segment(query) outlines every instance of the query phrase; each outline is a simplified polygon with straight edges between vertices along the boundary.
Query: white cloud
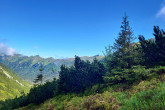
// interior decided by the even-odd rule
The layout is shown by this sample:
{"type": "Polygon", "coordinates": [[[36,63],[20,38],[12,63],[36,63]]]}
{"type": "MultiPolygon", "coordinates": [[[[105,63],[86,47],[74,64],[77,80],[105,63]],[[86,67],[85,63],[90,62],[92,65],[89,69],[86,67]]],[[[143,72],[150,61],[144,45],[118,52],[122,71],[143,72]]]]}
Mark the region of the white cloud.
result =
{"type": "Polygon", "coordinates": [[[157,16],[158,17],[165,17],[165,5],[158,11],[157,16]]]}
{"type": "Polygon", "coordinates": [[[159,11],[157,12],[156,17],[160,18],[165,19],[165,0],[161,3],[161,7],[159,11]]]}
{"type": "Polygon", "coordinates": [[[0,43],[0,54],[11,55],[11,56],[17,53],[18,52],[14,49],[10,47],[6,44],[4,43],[0,43]]]}

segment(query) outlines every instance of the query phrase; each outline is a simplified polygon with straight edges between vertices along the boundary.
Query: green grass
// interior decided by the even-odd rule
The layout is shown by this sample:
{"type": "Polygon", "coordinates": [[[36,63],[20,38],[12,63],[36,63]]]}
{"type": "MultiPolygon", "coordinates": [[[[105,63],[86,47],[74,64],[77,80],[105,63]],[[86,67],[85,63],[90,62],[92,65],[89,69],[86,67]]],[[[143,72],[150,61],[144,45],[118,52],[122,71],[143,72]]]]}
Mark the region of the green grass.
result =
{"type": "Polygon", "coordinates": [[[0,63],[0,67],[4,68],[2,69],[4,70],[0,69],[0,100],[11,99],[15,98],[16,96],[20,96],[22,92],[27,93],[29,90],[31,86],[30,84],[24,81],[15,74],[14,71],[13,71],[7,67],[1,64],[0,63]],[[13,77],[13,79],[8,78],[4,73],[5,70],[9,75],[13,77]],[[23,84],[25,86],[21,86],[18,82],[17,84],[16,80],[23,84]]]}
{"type": "Polygon", "coordinates": [[[42,104],[38,105],[34,105],[32,104],[22,108],[16,109],[19,110],[64,110],[62,109],[71,110],[161,110],[165,109],[165,78],[164,69],[165,67],[161,67],[157,68],[153,68],[148,70],[149,71],[153,74],[151,78],[136,83],[130,86],[129,85],[121,84],[110,86],[101,85],[97,85],[93,86],[93,88],[89,90],[87,90],[82,94],[83,93],[78,94],[74,94],[60,95],[48,100],[42,104]]]}

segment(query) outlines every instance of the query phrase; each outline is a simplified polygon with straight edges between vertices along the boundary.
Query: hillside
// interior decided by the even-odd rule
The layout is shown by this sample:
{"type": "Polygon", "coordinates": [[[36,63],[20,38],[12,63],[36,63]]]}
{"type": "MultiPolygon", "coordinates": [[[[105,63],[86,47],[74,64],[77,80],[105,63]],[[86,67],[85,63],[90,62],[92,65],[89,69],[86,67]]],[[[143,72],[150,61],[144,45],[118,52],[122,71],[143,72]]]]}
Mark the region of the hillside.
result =
{"type": "Polygon", "coordinates": [[[157,75],[155,74],[154,77],[132,84],[134,85],[121,84],[113,85],[108,85],[102,84],[93,86],[91,89],[85,91],[84,94],[73,94],[75,93],[64,95],[60,95],[48,100],[43,103],[39,105],[37,105],[31,104],[27,106],[15,110],[64,110],[62,109],[69,110],[119,110],[163,110],[165,106],[165,101],[164,99],[165,95],[165,67],[160,67],[162,68],[157,68],[153,69],[153,68],[146,70],[154,73],[150,73],[150,74],[157,73],[157,75]],[[163,73],[160,72],[164,71],[163,73]]]}
{"type": "Polygon", "coordinates": [[[23,92],[27,93],[29,90],[31,86],[30,84],[24,81],[20,78],[17,76],[15,72],[4,65],[0,63],[0,100],[2,100],[14,98],[17,96],[20,96],[23,92]]]}
{"type": "MultiPolygon", "coordinates": [[[[74,58],[60,59],[55,59],[51,57],[52,58],[43,58],[38,55],[36,56],[29,56],[31,57],[20,55],[21,54],[16,54],[12,56],[9,56],[1,54],[0,57],[0,62],[6,65],[18,73],[19,76],[25,80],[31,82],[34,80],[39,73],[40,64],[42,63],[43,65],[44,71],[43,69],[44,81],[49,80],[54,78],[52,77],[58,77],[58,71],[60,71],[60,67],[63,63],[64,64],[67,66],[71,66],[74,62],[74,58]],[[55,73],[52,73],[52,69],[56,70],[55,71],[55,73]]],[[[91,57],[85,56],[80,58],[83,60],[87,60],[92,61],[95,57],[99,60],[103,59],[103,56],[95,56],[91,57]]]]}

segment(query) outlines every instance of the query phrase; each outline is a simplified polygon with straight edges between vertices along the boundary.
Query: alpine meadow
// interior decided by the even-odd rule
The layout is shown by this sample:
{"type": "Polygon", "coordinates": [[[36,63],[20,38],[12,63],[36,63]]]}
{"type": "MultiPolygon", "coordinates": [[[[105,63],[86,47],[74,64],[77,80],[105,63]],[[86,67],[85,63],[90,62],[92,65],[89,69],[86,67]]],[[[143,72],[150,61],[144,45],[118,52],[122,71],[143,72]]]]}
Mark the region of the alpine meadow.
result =
{"type": "Polygon", "coordinates": [[[11,0],[3,1],[0,0],[0,110],[165,110],[165,30],[165,0],[149,1],[137,0],[133,1],[127,0],[124,1],[120,0],[73,0],[69,1],[65,0],[52,0],[48,1],[44,0],[19,0],[15,2],[11,0]]]}

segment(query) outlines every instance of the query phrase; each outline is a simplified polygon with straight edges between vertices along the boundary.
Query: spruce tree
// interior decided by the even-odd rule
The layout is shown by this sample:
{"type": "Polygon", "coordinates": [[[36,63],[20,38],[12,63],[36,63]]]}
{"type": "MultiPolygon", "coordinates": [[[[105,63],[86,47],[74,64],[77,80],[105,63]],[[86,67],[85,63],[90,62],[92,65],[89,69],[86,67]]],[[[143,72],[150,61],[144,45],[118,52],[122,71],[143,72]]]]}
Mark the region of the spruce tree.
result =
{"type": "Polygon", "coordinates": [[[39,81],[42,82],[39,84],[42,84],[43,80],[43,66],[42,63],[39,69],[40,73],[39,76],[38,74],[35,80],[33,81],[35,84],[36,86],[39,81]]]}
{"type": "Polygon", "coordinates": [[[40,74],[38,75],[37,75],[36,79],[33,81],[35,84],[39,82],[40,81],[42,85],[42,82],[43,76],[44,75],[40,74]]]}
{"type": "Polygon", "coordinates": [[[130,80],[131,80],[131,73],[126,70],[128,70],[132,68],[132,67],[136,62],[136,50],[134,49],[134,45],[133,41],[135,40],[135,36],[134,38],[133,33],[129,24],[128,18],[129,17],[125,15],[123,18],[122,24],[120,28],[121,28],[121,32],[120,30],[119,35],[115,41],[114,45],[112,47],[113,50],[113,54],[108,55],[105,62],[106,64],[106,69],[108,70],[107,74],[108,75],[104,77],[104,80],[109,82],[112,83],[124,83],[130,80]]]}
{"type": "Polygon", "coordinates": [[[122,68],[130,68],[133,64],[133,55],[132,57],[133,53],[133,46],[132,46],[134,39],[135,41],[135,36],[134,38],[133,33],[129,24],[128,18],[129,17],[125,15],[123,18],[122,24],[121,27],[121,32],[120,30],[119,35],[117,39],[115,39],[115,44],[114,42],[113,48],[115,52],[114,53],[115,60],[117,60],[116,63],[117,61],[117,66],[121,65],[119,66],[122,68]]]}

